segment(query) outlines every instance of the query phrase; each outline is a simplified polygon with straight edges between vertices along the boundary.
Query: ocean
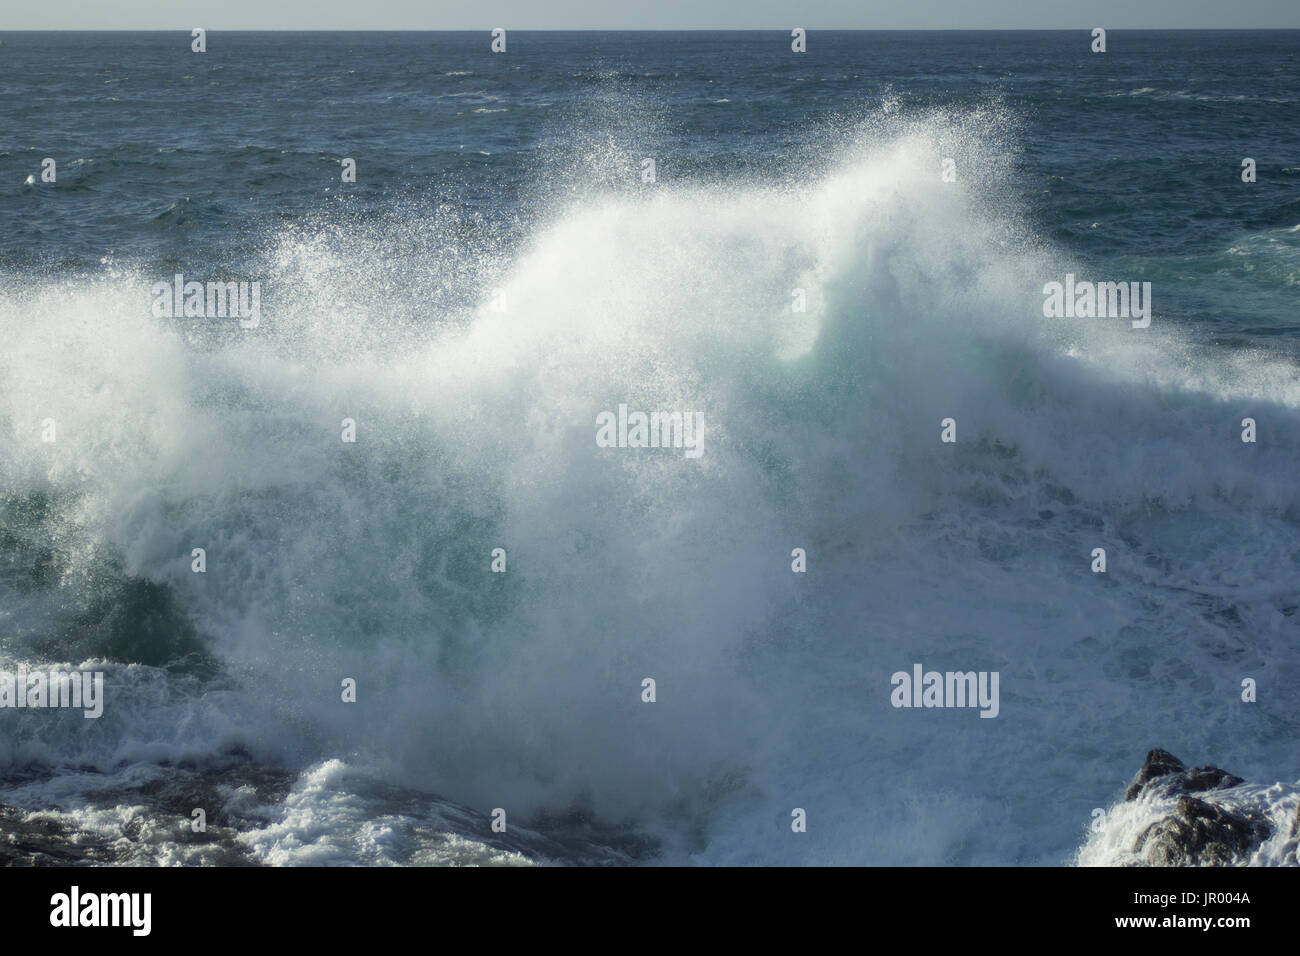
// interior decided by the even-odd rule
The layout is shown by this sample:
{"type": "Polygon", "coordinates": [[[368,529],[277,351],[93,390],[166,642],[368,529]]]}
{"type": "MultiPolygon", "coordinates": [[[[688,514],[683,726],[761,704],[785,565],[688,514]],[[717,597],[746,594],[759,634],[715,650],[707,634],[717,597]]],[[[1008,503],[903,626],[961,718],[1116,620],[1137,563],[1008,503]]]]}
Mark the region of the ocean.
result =
{"type": "Polygon", "coordinates": [[[1100,54],[1088,32],[809,32],[801,54],[787,32],[509,32],[501,54],[487,31],[467,33],[208,33],[202,54],[186,32],[0,34],[0,672],[101,672],[102,711],[0,705],[0,821],[6,862],[243,865],[1059,865],[1140,863],[1131,839],[1161,808],[1124,806],[1123,791],[1152,747],[1241,775],[1276,834],[1238,863],[1294,863],[1300,711],[1300,31],[1110,31],[1100,54]],[[894,677],[915,672],[999,674],[997,708],[899,706],[894,677]],[[1122,282],[1149,315],[1046,315],[1046,286],[1122,282]],[[182,314],[175,285],[256,283],[257,315],[182,314]],[[635,447],[624,425],[638,409],[697,420],[698,449],[635,447]],[[600,415],[619,417],[618,442],[598,440],[600,415]],[[1098,830],[1096,809],[1124,824],[1098,830]]]}

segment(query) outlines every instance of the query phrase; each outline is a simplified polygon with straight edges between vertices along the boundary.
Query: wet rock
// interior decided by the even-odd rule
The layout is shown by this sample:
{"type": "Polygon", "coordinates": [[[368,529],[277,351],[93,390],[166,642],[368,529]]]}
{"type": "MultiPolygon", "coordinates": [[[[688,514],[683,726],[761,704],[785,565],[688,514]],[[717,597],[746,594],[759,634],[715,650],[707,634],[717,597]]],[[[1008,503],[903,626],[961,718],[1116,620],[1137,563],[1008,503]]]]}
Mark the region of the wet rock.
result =
{"type": "Polygon", "coordinates": [[[1272,835],[1272,826],[1261,817],[1248,813],[1237,812],[1192,797],[1181,797],[1178,802],[1176,812],[1149,826],[1135,842],[1134,851],[1154,865],[1175,866],[1225,866],[1240,862],[1272,835]]]}
{"type": "Polygon", "coordinates": [[[1164,750],[1149,751],[1146,761],[1126,793],[1126,800],[1177,798],[1173,808],[1164,816],[1147,827],[1136,840],[1132,851],[1151,865],[1176,866],[1219,866],[1240,863],[1272,835],[1273,827],[1266,817],[1251,809],[1216,799],[1204,799],[1190,794],[1218,794],[1246,782],[1241,778],[1213,766],[1188,768],[1175,756],[1164,750]]]}
{"type": "Polygon", "coordinates": [[[1188,793],[1230,788],[1242,784],[1244,780],[1219,768],[1208,766],[1188,769],[1177,757],[1161,749],[1154,749],[1148,752],[1145,763],[1126,792],[1125,801],[1135,800],[1154,781],[1159,781],[1162,790],[1188,793]]]}

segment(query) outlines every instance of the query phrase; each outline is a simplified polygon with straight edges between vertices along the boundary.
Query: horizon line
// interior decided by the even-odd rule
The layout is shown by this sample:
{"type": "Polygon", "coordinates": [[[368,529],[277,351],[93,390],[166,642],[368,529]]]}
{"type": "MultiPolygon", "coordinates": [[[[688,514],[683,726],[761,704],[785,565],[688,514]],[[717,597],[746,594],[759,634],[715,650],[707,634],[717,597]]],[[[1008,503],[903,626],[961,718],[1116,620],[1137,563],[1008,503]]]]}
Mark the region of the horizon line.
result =
{"type": "MultiPolygon", "coordinates": [[[[824,27],[801,27],[808,32],[873,33],[897,32],[916,33],[933,33],[1080,32],[1095,29],[1097,25],[1086,27],[824,27]]],[[[700,27],[679,28],[617,27],[505,27],[506,31],[536,33],[548,32],[581,33],[725,33],[788,32],[798,27],[732,27],[722,28],[700,27]]],[[[259,28],[203,27],[207,32],[246,33],[472,33],[490,32],[498,27],[439,29],[402,27],[259,28]]],[[[1103,27],[1109,32],[1257,32],[1261,31],[1300,32],[1300,26],[1271,26],[1164,27],[1143,26],[1103,27]]],[[[143,28],[117,27],[113,28],[31,27],[0,29],[0,33],[156,33],[189,32],[197,27],[143,28]]]]}

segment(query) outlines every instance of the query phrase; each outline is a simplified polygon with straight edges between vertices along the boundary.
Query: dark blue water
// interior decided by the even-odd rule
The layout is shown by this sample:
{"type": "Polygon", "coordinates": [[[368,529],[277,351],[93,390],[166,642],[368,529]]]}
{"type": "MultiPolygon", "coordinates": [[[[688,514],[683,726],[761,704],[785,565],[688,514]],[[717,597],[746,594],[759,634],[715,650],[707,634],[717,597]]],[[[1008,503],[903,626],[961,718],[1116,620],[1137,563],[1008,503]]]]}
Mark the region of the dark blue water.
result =
{"type": "Polygon", "coordinates": [[[480,241],[517,242],[573,182],[631,191],[639,186],[639,169],[575,168],[575,154],[609,145],[658,157],[659,176],[669,182],[808,175],[826,156],[828,141],[889,103],[902,115],[998,105],[1008,118],[997,170],[962,170],[964,177],[993,178],[1035,230],[1091,260],[1112,261],[1169,283],[1166,300],[1189,319],[1224,330],[1245,328],[1267,334],[1296,328],[1282,293],[1295,288],[1300,165],[1296,88],[1300,85],[1300,31],[1111,31],[1106,54],[1091,53],[1089,36],[1075,32],[848,32],[812,33],[808,54],[794,55],[782,33],[510,33],[507,55],[493,55],[482,33],[214,33],[205,55],[192,53],[188,35],[167,33],[11,33],[0,36],[0,196],[0,265],[20,273],[94,270],[105,257],[166,269],[197,261],[245,268],[274,235],[309,220],[374,220],[414,206],[455,218],[480,241]],[[47,155],[60,163],[57,189],[22,188],[47,155]],[[358,160],[358,182],[341,184],[338,163],[344,155],[358,160]],[[1242,184],[1240,161],[1257,159],[1258,182],[1242,184]],[[1245,257],[1230,252],[1237,239],[1251,246],[1245,257]]]}

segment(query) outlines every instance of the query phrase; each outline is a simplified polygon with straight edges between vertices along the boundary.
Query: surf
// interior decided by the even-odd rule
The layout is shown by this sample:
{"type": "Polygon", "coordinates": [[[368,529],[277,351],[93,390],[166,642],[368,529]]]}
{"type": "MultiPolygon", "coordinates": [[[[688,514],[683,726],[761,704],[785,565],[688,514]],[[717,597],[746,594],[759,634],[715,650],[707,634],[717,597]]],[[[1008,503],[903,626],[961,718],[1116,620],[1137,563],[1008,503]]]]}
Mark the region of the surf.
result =
{"type": "MultiPolygon", "coordinates": [[[[1264,667],[1291,643],[1299,389],[1290,363],[1268,354],[1201,349],[1165,314],[1145,328],[1043,319],[1043,282],[1080,269],[993,192],[1005,131],[984,115],[870,121],[800,178],[667,182],[635,192],[596,185],[553,206],[508,250],[452,239],[408,209],[352,232],[328,222],[275,234],[256,270],[264,291],[259,329],[202,330],[150,315],[150,270],[122,265],[91,280],[8,282],[0,293],[2,460],[5,665],[105,661],[107,705],[90,739],[69,723],[18,726],[1,754],[9,770],[219,760],[232,746],[303,775],[335,758],[376,779],[526,820],[560,814],[631,824],[661,840],[664,862],[1061,862],[1070,856],[1120,754],[1150,743],[1125,715],[1136,711],[1202,739],[1232,733],[1253,715],[1207,724],[1206,693],[1264,667]],[[890,674],[914,659],[940,670],[1001,674],[999,717],[967,722],[890,706],[890,674]],[[695,410],[708,419],[709,451],[697,459],[597,447],[596,415],[617,407],[695,410]],[[367,250],[410,234],[429,252],[386,265],[367,250]],[[1234,429],[1246,406],[1268,425],[1268,441],[1244,451],[1234,429]],[[788,840],[791,807],[808,809],[808,832],[788,840]],[[1108,548],[1107,576],[1088,572],[1092,547],[1108,548]],[[956,153],[958,182],[942,182],[939,160],[956,153]],[[791,573],[791,549],[807,550],[808,573],[791,573]],[[940,421],[956,419],[959,442],[940,441],[940,421]],[[39,441],[43,419],[58,421],[57,443],[39,441]],[[356,704],[340,701],[340,681],[356,680],[356,704]],[[507,573],[490,570],[495,548],[510,554],[507,573]],[[192,573],[189,554],[205,548],[207,572],[192,573]],[[643,679],[656,680],[656,702],[641,700],[643,679]],[[356,442],[339,441],[344,419],[355,422],[356,442]]],[[[578,164],[630,165],[631,148],[579,155],[578,164]]],[[[1259,740],[1256,760],[1282,760],[1277,737],[1259,740]]]]}

